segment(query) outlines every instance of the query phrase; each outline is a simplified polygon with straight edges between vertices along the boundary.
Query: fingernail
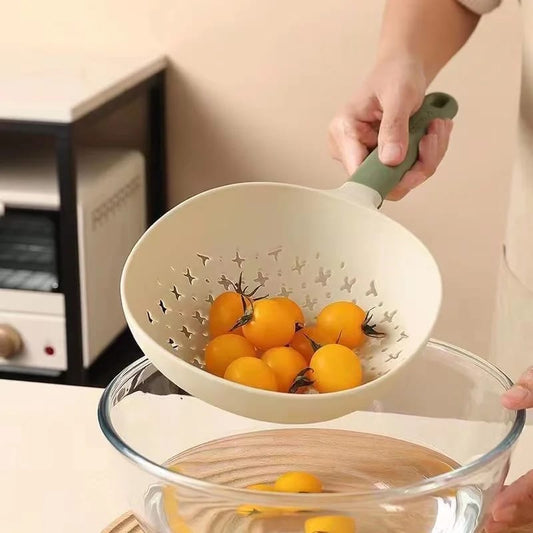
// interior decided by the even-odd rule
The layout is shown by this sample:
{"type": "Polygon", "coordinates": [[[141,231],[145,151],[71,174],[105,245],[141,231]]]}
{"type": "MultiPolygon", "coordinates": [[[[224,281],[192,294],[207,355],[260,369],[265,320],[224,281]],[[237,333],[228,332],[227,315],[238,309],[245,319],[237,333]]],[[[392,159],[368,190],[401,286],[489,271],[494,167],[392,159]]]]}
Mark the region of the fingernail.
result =
{"type": "Polygon", "coordinates": [[[402,148],[400,144],[396,143],[387,143],[382,145],[380,149],[380,158],[383,164],[397,164],[401,162],[402,154],[402,148]]]}
{"type": "Polygon", "coordinates": [[[514,520],[516,513],[517,509],[517,505],[509,505],[511,506],[503,507],[500,509],[496,509],[493,513],[493,520],[498,523],[510,523],[514,520]]]}
{"type": "Polygon", "coordinates": [[[521,402],[525,400],[529,395],[529,391],[525,388],[519,385],[515,385],[508,391],[505,394],[506,399],[511,400],[514,402],[521,402]]]}

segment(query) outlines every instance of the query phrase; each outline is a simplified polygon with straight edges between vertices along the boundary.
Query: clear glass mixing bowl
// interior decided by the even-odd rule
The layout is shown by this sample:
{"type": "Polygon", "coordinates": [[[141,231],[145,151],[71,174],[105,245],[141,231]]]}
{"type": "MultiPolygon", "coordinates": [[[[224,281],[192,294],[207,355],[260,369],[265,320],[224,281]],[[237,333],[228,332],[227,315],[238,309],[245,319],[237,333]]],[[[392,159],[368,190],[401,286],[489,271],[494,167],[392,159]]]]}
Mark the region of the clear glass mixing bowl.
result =
{"type": "Polygon", "coordinates": [[[411,365],[411,369],[389,393],[375,401],[372,410],[356,412],[342,418],[323,423],[291,427],[256,421],[230,414],[185,395],[144,358],[127,367],[106,389],[99,405],[99,422],[106,437],[125,459],[118,474],[136,517],[147,533],[317,533],[349,533],[406,532],[481,532],[484,518],[507,473],[510,455],[524,425],[525,413],[508,411],[501,406],[500,395],[512,385],[506,376],[481,358],[446,344],[433,340],[411,365]],[[291,471],[311,472],[322,480],[325,492],[318,494],[296,494],[245,489],[253,483],[273,483],[279,475],[291,471]],[[316,517],[342,515],[335,530],[333,521],[316,517]]]}

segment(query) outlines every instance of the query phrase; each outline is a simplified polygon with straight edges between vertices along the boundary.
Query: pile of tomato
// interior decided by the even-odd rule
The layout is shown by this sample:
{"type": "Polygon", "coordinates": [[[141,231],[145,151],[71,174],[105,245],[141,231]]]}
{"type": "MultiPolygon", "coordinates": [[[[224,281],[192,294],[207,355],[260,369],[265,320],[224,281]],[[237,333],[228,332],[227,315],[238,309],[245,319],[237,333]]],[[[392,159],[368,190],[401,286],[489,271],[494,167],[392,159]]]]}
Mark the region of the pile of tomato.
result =
{"type": "MultiPolygon", "coordinates": [[[[319,493],[323,492],[322,483],[319,478],[310,473],[301,471],[292,471],[280,475],[274,484],[267,484],[263,483],[247,486],[248,490],[275,492],[298,493],[319,493]]],[[[355,533],[356,529],[354,519],[348,516],[336,515],[328,515],[322,516],[318,515],[305,520],[304,533],[355,533]]],[[[242,516],[260,515],[264,517],[273,517],[293,513],[302,513],[306,510],[295,508],[278,508],[247,504],[239,507],[237,513],[242,516]]]]}
{"type": "Polygon", "coordinates": [[[384,334],[376,330],[374,325],[370,324],[373,316],[351,301],[337,301],[326,306],[320,311],[315,324],[306,324],[302,310],[296,302],[287,297],[255,297],[257,290],[249,292],[242,285],[242,275],[238,283],[233,285],[233,289],[222,293],[212,302],[208,322],[210,340],[205,349],[205,367],[208,372],[231,381],[256,388],[286,393],[300,393],[313,391],[320,393],[336,392],[359,386],[363,383],[363,372],[361,362],[356,350],[362,346],[368,337],[380,337],[384,334]]]}

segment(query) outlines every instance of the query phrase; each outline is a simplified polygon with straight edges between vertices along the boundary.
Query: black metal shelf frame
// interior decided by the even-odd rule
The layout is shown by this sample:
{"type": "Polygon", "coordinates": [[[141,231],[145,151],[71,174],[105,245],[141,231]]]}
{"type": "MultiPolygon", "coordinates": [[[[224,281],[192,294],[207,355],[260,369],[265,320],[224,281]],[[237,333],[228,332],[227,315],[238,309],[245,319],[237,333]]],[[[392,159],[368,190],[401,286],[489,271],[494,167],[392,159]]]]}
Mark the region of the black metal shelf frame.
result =
{"type": "MultiPolygon", "coordinates": [[[[86,385],[86,372],[83,363],[79,260],[77,216],[77,189],[75,151],[76,134],[79,129],[103,117],[132,100],[146,94],[148,104],[146,170],[147,181],[146,198],[148,224],[152,223],[164,213],[167,203],[167,192],[165,114],[165,71],[160,71],[72,123],[20,121],[0,119],[0,132],[50,136],[54,139],[57,176],[59,185],[60,207],[59,213],[60,221],[59,241],[61,253],[59,260],[63,292],[65,300],[67,352],[67,370],[62,377],[61,382],[73,385],[86,385]]],[[[0,378],[24,378],[24,374],[10,374],[0,371],[0,378]]]]}

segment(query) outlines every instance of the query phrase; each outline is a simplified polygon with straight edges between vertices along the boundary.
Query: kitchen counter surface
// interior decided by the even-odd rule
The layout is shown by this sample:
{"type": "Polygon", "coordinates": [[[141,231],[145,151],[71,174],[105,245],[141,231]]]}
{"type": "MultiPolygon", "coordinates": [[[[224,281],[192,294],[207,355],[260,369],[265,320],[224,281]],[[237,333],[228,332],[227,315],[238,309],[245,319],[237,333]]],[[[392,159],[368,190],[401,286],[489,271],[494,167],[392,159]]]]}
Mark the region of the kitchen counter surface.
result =
{"type": "MultiPolygon", "coordinates": [[[[0,530],[18,533],[65,533],[75,531],[79,533],[100,533],[103,528],[129,508],[115,474],[117,461],[122,460],[101,434],[96,417],[97,406],[102,390],[98,389],[0,380],[0,425],[1,429],[0,450],[0,530]]],[[[533,467],[533,426],[526,426],[515,453],[510,473],[511,480],[533,467]]],[[[192,422],[195,418],[194,405],[200,402],[190,398],[191,406],[188,412],[192,422]]],[[[220,417],[218,423],[225,424],[220,417]]]]}

